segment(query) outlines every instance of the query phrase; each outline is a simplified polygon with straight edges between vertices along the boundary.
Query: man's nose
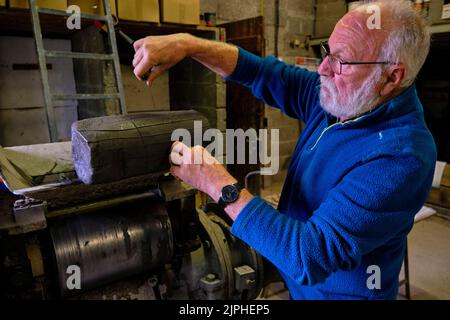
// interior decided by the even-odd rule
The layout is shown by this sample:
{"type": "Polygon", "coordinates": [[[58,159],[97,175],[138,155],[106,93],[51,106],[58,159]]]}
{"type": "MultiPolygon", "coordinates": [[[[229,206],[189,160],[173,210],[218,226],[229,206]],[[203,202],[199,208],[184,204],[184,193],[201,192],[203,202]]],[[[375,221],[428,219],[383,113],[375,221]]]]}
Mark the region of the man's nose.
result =
{"type": "Polygon", "coordinates": [[[334,74],[331,68],[328,59],[330,58],[326,57],[322,62],[319,67],[318,70],[319,75],[324,76],[333,76],[334,74]]]}

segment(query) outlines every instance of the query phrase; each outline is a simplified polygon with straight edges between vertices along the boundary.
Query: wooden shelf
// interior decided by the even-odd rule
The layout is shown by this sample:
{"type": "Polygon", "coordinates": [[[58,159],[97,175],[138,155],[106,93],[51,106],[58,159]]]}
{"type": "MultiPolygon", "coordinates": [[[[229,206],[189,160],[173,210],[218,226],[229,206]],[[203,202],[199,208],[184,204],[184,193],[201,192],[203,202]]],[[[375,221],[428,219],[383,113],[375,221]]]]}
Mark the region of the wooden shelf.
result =
{"type": "Polygon", "coordinates": [[[320,42],[325,41],[329,40],[328,39],[328,37],[325,37],[321,38],[311,38],[309,42],[309,45],[312,46],[316,46],[320,45],[320,42]]]}
{"type": "Polygon", "coordinates": [[[121,30],[132,37],[137,38],[141,38],[150,35],[161,35],[177,33],[181,33],[183,32],[201,36],[206,36],[210,34],[218,32],[219,28],[198,26],[183,25],[154,23],[149,23],[133,21],[119,20],[118,26],[121,30]]]}
{"type": "MultiPolygon", "coordinates": [[[[171,24],[167,24],[143,22],[121,20],[118,25],[122,30],[133,38],[140,38],[149,35],[161,35],[181,32],[185,32],[201,36],[214,38],[213,36],[220,28],[213,27],[195,26],[171,24]]],[[[26,9],[8,8],[0,7],[0,35],[5,36],[33,36],[33,31],[30,11],[26,9]]],[[[45,14],[40,14],[42,32],[45,37],[54,38],[68,38],[80,30],[69,30],[66,25],[66,17],[62,16],[57,16],[45,14]]],[[[81,26],[82,29],[94,25],[94,20],[82,19],[81,26]]]]}
{"type": "MultiPolygon", "coordinates": [[[[0,8],[0,35],[5,36],[33,36],[33,30],[30,11],[28,9],[0,8]]],[[[46,36],[53,37],[69,37],[75,32],[66,28],[66,21],[65,17],[48,15],[43,14],[40,16],[41,20],[42,31],[46,36]]],[[[84,21],[82,23],[82,28],[86,27],[88,24],[92,24],[93,21],[84,21]]]]}
{"type": "Polygon", "coordinates": [[[434,34],[446,33],[450,33],[450,21],[442,21],[442,22],[434,24],[429,27],[431,33],[434,34]]]}

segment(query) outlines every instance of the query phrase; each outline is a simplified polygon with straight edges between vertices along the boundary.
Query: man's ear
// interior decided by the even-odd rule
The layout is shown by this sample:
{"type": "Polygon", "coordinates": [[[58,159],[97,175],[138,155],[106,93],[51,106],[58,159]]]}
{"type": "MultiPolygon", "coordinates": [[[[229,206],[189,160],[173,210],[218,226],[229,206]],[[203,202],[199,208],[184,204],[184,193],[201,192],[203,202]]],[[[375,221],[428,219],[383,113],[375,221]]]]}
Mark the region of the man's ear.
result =
{"type": "Polygon", "coordinates": [[[382,87],[380,91],[380,96],[385,97],[391,95],[400,85],[405,76],[406,68],[404,64],[397,64],[388,69],[387,73],[388,73],[386,81],[382,87]]]}

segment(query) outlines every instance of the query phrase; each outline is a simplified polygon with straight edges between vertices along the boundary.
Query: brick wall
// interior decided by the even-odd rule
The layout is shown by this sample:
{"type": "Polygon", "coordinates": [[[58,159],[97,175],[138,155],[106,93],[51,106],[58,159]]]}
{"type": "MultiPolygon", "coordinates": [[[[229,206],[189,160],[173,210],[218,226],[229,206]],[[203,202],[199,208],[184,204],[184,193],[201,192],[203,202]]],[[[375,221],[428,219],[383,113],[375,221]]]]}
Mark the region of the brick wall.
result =
{"type": "MultiPolygon", "coordinates": [[[[49,137],[40,72],[37,68],[37,58],[34,39],[22,37],[6,37],[0,37],[0,144],[4,147],[49,142],[49,137]],[[16,64],[30,64],[35,65],[36,69],[30,70],[18,70],[12,67],[16,64]]],[[[47,61],[51,66],[49,73],[49,81],[52,92],[62,94],[74,94],[76,91],[72,60],[58,59],[52,58],[47,61]]],[[[77,119],[77,107],[74,101],[58,101],[55,105],[55,118],[57,122],[57,133],[59,139],[66,140],[70,138],[70,124],[77,119]]],[[[70,51],[72,46],[69,40],[53,39],[44,39],[44,44],[47,50],[70,51]]]]}

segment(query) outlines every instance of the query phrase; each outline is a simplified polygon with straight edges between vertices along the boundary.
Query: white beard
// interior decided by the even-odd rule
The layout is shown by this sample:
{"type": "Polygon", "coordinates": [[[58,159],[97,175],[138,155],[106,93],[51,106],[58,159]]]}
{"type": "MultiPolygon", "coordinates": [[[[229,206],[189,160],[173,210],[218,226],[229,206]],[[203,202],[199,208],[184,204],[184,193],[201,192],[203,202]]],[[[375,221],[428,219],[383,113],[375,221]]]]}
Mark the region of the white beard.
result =
{"type": "Polygon", "coordinates": [[[361,87],[345,96],[339,95],[334,82],[328,77],[321,76],[320,99],[320,103],[323,109],[331,115],[338,118],[344,117],[347,118],[354,118],[373,110],[380,102],[380,96],[376,88],[381,78],[382,72],[382,68],[376,68],[372,75],[368,77],[367,83],[366,83],[361,87]]]}

